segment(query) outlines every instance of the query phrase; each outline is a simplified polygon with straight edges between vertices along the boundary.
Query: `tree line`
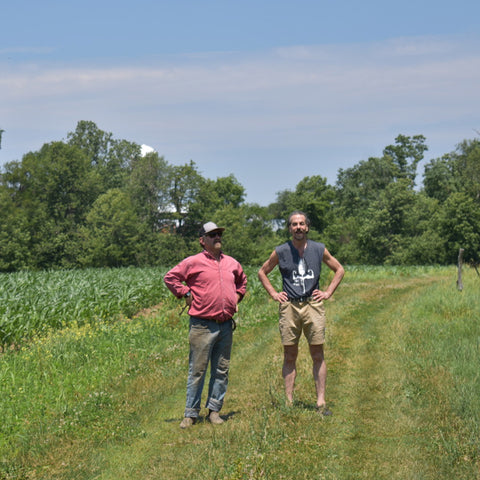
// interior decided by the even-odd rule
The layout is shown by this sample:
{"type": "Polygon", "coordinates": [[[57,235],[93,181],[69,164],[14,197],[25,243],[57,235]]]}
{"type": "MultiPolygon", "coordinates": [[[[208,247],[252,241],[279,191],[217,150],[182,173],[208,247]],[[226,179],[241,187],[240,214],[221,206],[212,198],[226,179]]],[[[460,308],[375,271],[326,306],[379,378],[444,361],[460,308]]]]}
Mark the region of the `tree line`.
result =
{"type": "Polygon", "coordinates": [[[45,144],[38,151],[25,154],[21,160],[6,163],[0,171],[0,271],[9,272],[26,269],[144,266],[168,266],[199,250],[198,231],[202,223],[211,220],[227,228],[223,249],[244,264],[259,265],[266,259],[274,247],[289,237],[285,219],[292,210],[305,211],[311,220],[310,238],[322,241],[341,262],[347,264],[399,265],[455,264],[459,248],[464,248],[466,261],[478,263],[480,250],[480,140],[463,140],[455,150],[425,164],[421,185],[417,185],[417,168],[428,148],[422,135],[412,136],[398,135],[393,144],[384,148],[382,156],[362,160],[351,168],[339,170],[335,186],[318,174],[301,179],[294,190],[279,191],[274,202],[266,206],[246,202],[244,188],[233,175],[211,179],[203,177],[193,160],[184,165],[172,165],[156,152],[141,155],[141,145],[125,140],[115,139],[112,134],[101,130],[92,121],[80,121],[66,139],[45,144]]]}

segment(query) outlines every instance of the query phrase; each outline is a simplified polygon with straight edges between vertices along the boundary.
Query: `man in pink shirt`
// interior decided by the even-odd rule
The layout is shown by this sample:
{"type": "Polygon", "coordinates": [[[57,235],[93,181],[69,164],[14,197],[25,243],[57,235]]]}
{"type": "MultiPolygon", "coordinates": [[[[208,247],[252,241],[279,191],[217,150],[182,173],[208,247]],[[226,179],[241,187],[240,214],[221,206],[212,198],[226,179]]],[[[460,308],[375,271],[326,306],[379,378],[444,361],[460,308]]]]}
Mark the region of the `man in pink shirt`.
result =
{"type": "Polygon", "coordinates": [[[189,341],[190,347],[186,407],[180,428],[187,428],[193,425],[199,416],[201,399],[207,368],[210,362],[211,370],[206,407],[209,411],[207,419],[213,424],[220,424],[224,422],[219,413],[222,407],[228,384],[228,377],[233,336],[233,316],[246,291],[247,278],[239,262],[222,252],[222,236],[224,229],[211,222],[204,224],[200,232],[200,243],[203,248],[202,252],[186,258],[167,273],[164,278],[165,284],[177,298],[185,298],[190,319],[189,341]]]}

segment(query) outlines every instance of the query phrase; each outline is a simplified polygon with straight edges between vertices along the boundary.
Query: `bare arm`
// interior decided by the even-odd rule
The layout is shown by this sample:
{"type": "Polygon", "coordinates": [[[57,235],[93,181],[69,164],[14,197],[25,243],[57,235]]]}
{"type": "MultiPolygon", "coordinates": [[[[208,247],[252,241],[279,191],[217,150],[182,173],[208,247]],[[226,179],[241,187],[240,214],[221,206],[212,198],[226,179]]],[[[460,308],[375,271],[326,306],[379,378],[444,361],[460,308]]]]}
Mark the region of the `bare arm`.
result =
{"type": "Polygon", "coordinates": [[[314,290],[312,296],[318,301],[329,299],[331,297],[342,280],[345,272],[343,267],[337,259],[331,255],[329,251],[325,247],[323,258],[323,262],[334,272],[334,276],[328,287],[325,291],[318,290],[314,290]]]}
{"type": "Polygon", "coordinates": [[[277,292],[272,285],[268,277],[269,273],[278,265],[279,261],[278,256],[275,250],[274,250],[267,261],[263,264],[258,273],[258,277],[263,286],[271,297],[273,299],[281,303],[287,301],[288,298],[286,292],[277,292]]]}

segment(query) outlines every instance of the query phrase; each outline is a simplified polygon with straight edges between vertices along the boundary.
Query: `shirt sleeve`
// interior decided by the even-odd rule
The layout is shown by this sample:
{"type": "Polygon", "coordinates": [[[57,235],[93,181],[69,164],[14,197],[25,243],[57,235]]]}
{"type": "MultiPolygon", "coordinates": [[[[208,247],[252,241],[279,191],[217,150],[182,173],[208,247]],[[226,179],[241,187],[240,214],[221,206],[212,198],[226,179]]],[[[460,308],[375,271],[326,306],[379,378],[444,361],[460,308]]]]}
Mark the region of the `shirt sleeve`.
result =
{"type": "Polygon", "coordinates": [[[247,278],[240,264],[238,264],[238,270],[236,276],[236,289],[237,295],[238,293],[242,299],[246,292],[247,281],[247,278]]]}
{"type": "Polygon", "coordinates": [[[164,278],[164,282],[169,290],[178,298],[182,298],[188,291],[189,293],[189,289],[184,283],[187,278],[187,266],[185,261],[182,261],[171,270],[165,274],[164,278]]]}

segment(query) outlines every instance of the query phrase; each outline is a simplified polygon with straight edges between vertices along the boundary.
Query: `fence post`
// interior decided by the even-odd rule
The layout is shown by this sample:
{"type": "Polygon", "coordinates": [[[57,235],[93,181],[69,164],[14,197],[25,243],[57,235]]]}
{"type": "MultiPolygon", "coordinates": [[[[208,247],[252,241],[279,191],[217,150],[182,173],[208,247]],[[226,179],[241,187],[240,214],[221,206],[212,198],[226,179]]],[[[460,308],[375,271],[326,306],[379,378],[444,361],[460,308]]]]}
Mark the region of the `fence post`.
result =
{"type": "Polygon", "coordinates": [[[464,251],[463,247],[459,249],[458,262],[458,272],[457,285],[457,289],[461,291],[463,290],[462,273],[463,255],[464,251]]]}

